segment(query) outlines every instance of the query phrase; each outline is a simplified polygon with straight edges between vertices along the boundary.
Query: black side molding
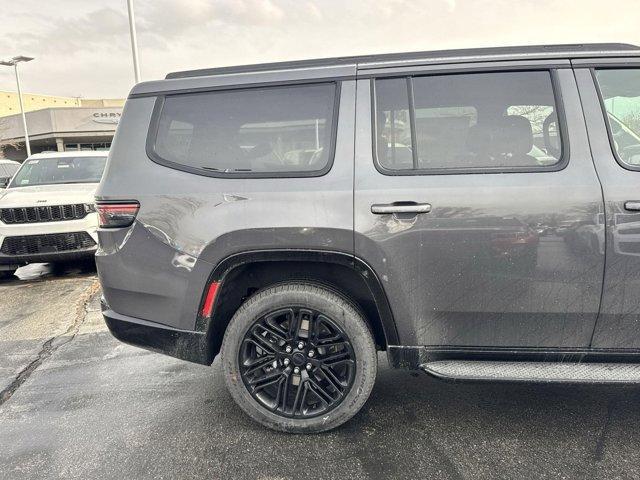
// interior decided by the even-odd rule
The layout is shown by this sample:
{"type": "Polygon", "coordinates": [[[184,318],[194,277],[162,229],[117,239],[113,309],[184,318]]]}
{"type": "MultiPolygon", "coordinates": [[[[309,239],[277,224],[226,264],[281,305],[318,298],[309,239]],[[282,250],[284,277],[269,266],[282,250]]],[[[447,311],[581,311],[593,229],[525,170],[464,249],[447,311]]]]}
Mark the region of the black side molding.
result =
{"type": "Polygon", "coordinates": [[[389,345],[387,351],[389,362],[393,368],[413,370],[424,370],[424,366],[434,362],[447,361],[505,362],[584,363],[605,363],[636,364],[640,363],[640,349],[607,349],[571,348],[561,349],[557,348],[513,347],[486,347],[474,346],[466,347],[444,346],[413,346],[389,345]]]}

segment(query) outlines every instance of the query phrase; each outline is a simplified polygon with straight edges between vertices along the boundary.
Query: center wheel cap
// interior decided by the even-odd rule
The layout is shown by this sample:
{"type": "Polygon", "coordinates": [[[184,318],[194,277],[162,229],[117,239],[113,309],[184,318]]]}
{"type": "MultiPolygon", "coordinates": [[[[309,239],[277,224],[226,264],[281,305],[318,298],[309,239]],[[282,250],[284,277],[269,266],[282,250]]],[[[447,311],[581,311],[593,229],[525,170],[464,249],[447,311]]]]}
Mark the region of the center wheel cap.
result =
{"type": "Polygon", "coordinates": [[[299,367],[303,365],[305,363],[306,359],[303,353],[299,352],[295,352],[292,357],[292,361],[294,365],[299,367]]]}

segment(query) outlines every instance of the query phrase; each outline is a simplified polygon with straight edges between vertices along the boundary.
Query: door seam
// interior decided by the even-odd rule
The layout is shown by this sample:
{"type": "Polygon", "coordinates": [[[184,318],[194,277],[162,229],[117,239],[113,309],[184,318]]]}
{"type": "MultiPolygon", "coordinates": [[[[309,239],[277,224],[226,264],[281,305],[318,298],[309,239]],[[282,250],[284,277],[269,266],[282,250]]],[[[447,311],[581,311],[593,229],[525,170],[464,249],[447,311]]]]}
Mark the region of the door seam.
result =
{"type": "Polygon", "coordinates": [[[355,200],[356,170],[357,134],[358,128],[357,120],[358,122],[358,81],[356,77],[354,81],[354,109],[353,138],[352,167],[352,254],[355,260],[356,252],[356,230],[355,228],[356,214],[355,210],[356,208],[355,200]]]}
{"type": "Polygon", "coordinates": [[[593,344],[595,333],[600,322],[604,297],[604,293],[606,277],[608,255],[607,255],[609,239],[609,221],[607,213],[607,208],[602,181],[595,162],[593,150],[591,146],[591,134],[588,127],[586,114],[584,108],[582,93],[576,77],[575,69],[572,64],[572,72],[578,95],[581,110],[583,117],[583,123],[585,130],[591,159],[596,176],[600,189],[603,209],[604,225],[603,267],[601,288],[597,314],[588,347],[593,349],[593,344]]]}

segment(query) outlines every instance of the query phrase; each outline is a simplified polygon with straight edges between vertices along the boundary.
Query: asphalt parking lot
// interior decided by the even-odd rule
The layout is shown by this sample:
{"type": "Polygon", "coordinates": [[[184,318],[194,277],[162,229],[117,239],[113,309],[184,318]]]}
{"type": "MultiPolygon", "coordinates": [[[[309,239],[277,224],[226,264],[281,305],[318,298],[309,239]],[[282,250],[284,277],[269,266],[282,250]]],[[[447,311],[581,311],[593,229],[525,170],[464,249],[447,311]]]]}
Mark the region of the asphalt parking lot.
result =
{"type": "Polygon", "coordinates": [[[483,479],[545,478],[564,479],[640,479],[640,388],[498,384],[455,384],[388,369],[385,355],[381,355],[378,381],[365,408],[351,421],[333,432],[312,436],[289,435],[272,432],[252,422],[235,406],[225,388],[218,360],[212,367],[193,365],[118,343],[106,330],[99,312],[99,290],[95,274],[72,269],[55,275],[45,266],[32,266],[18,272],[22,279],[0,282],[0,478],[172,478],[322,479],[327,478],[374,479],[384,478],[483,479]]]}

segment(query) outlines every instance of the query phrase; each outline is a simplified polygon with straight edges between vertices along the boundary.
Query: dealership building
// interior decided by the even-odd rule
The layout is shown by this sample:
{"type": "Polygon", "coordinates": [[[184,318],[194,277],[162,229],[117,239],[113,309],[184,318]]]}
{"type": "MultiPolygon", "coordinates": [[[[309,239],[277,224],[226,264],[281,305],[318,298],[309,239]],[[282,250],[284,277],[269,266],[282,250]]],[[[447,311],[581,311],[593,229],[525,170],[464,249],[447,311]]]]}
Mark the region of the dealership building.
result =
{"type": "MultiPolygon", "coordinates": [[[[115,132],[122,111],[121,107],[92,108],[82,107],[70,108],[47,108],[26,113],[30,145],[32,153],[47,151],[92,150],[108,150],[115,132]]],[[[24,146],[24,133],[21,114],[0,118],[0,140],[3,144],[4,156],[9,159],[22,160],[26,159],[26,150],[24,146]]]]}
{"type": "MultiPolygon", "coordinates": [[[[59,97],[31,94],[23,94],[23,100],[32,154],[45,151],[108,150],[124,106],[124,99],[87,99],[72,97],[59,97]]],[[[0,92],[0,147],[7,159],[22,160],[26,158],[26,149],[24,143],[24,132],[17,95],[10,92],[0,92]]]]}

